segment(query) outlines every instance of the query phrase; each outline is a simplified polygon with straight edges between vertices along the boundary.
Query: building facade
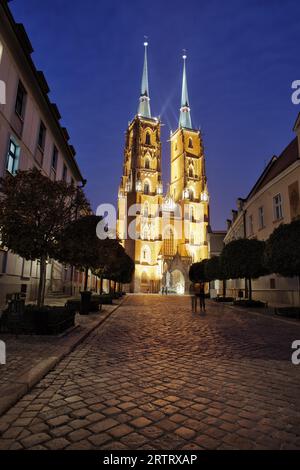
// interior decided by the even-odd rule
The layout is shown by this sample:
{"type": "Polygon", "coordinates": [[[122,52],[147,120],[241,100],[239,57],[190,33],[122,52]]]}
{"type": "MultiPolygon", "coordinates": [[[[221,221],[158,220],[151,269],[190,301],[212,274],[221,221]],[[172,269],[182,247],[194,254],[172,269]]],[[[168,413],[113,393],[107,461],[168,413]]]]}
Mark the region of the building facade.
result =
{"type": "MultiPolygon", "coordinates": [[[[229,228],[223,242],[227,243],[237,238],[253,238],[266,241],[274,230],[281,224],[287,224],[292,221],[300,218],[300,120],[298,116],[294,129],[297,135],[279,156],[273,156],[246,198],[238,199],[237,210],[232,211],[232,219],[227,221],[229,228]]],[[[297,278],[284,278],[275,274],[271,274],[253,281],[253,298],[279,305],[282,304],[297,305],[299,301],[299,287],[297,278]]],[[[227,283],[228,294],[237,295],[238,290],[246,291],[245,280],[232,280],[227,283]]]]}
{"type": "Polygon", "coordinates": [[[160,119],[151,115],[148,76],[147,51],[148,43],[144,43],[145,51],[141,91],[138,112],[127,128],[124,156],[123,172],[118,197],[118,210],[117,233],[128,254],[135,260],[135,275],[129,290],[133,292],[158,292],[163,288],[172,292],[183,293],[189,289],[188,273],[191,263],[208,257],[207,229],[209,221],[209,199],[205,168],[205,161],[202,138],[200,131],[192,127],[186,75],[186,56],[184,56],[181,105],[178,129],[170,134],[170,153],[171,179],[167,193],[163,194],[161,163],[161,124],[160,119]]]}
{"type": "MultiPolygon", "coordinates": [[[[0,104],[0,175],[4,176],[6,172],[14,174],[18,171],[36,167],[44,174],[53,179],[62,179],[70,183],[79,184],[84,180],[75,159],[75,150],[70,144],[67,130],[60,125],[60,114],[56,104],[51,103],[48,96],[49,88],[43,73],[36,69],[31,57],[33,50],[29,39],[22,24],[16,23],[7,5],[7,1],[0,0],[0,81],[4,84],[6,93],[4,102],[0,104]]],[[[28,261],[16,256],[3,247],[0,250],[0,307],[6,303],[7,294],[23,292],[29,302],[36,299],[39,274],[39,261],[28,261]]],[[[74,283],[79,286],[81,281],[81,274],[50,259],[47,268],[47,291],[70,292],[70,285],[74,283]]]]}

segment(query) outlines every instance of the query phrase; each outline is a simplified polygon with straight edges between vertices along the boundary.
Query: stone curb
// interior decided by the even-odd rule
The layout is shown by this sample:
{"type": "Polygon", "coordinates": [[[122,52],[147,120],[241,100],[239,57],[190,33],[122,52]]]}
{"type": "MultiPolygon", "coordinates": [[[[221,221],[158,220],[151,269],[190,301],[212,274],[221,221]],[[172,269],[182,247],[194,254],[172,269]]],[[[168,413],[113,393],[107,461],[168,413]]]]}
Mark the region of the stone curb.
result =
{"type": "Polygon", "coordinates": [[[111,310],[105,317],[100,319],[97,323],[90,327],[87,331],[83,331],[82,334],[70,341],[70,344],[62,346],[59,354],[46,358],[17,378],[14,383],[9,384],[1,388],[0,407],[0,417],[12,407],[27,393],[59,363],[69,354],[93,332],[102,324],[126,301],[127,297],[124,297],[122,301],[111,310]]]}

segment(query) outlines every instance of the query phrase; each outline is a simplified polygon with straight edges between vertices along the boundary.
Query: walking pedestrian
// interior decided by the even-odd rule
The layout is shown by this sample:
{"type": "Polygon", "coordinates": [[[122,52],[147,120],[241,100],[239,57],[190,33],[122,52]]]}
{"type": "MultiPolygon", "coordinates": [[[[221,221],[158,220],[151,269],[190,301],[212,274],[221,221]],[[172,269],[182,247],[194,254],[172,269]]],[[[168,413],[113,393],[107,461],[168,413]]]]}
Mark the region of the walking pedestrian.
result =
{"type": "Polygon", "coordinates": [[[190,296],[191,300],[192,313],[195,313],[196,300],[195,291],[195,287],[194,283],[191,283],[189,289],[190,296]]]}
{"type": "Polygon", "coordinates": [[[200,284],[199,298],[200,300],[200,312],[206,313],[205,312],[205,285],[202,281],[200,284]]]}

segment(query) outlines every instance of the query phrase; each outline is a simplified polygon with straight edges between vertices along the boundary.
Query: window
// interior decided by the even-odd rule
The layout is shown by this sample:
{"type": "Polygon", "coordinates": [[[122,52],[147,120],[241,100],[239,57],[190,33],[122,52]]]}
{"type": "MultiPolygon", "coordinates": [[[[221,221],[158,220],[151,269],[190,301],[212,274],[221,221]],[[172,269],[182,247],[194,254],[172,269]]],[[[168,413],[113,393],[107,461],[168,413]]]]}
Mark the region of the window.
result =
{"type": "Polygon", "coordinates": [[[163,254],[169,256],[173,256],[175,253],[174,234],[174,233],[171,227],[168,227],[163,235],[163,254]]]}
{"type": "Polygon", "coordinates": [[[6,167],[7,171],[14,175],[18,169],[19,164],[20,148],[14,140],[15,139],[11,138],[9,143],[9,147],[7,161],[7,165],[6,167]]]}
{"type": "Polygon", "coordinates": [[[144,185],[144,194],[148,195],[150,192],[150,187],[148,182],[145,182],[144,185]]]}
{"type": "Polygon", "coordinates": [[[18,115],[20,117],[23,119],[24,118],[25,110],[26,96],[27,94],[25,89],[21,81],[19,81],[15,106],[15,111],[18,115]]]}
{"type": "Polygon", "coordinates": [[[282,200],[281,195],[279,192],[273,199],[274,216],[274,220],[278,220],[282,219],[283,215],[282,206],[282,200]]]}
{"type": "Polygon", "coordinates": [[[46,132],[46,128],[43,122],[41,121],[39,130],[38,139],[38,145],[41,150],[44,151],[45,144],[46,132]]]}
{"type": "Polygon", "coordinates": [[[251,214],[248,219],[248,223],[249,235],[253,235],[253,217],[251,214]]]}
{"type": "Polygon", "coordinates": [[[151,145],[151,137],[149,132],[147,132],[146,135],[145,141],[146,145],[151,145]]]}
{"type": "Polygon", "coordinates": [[[191,232],[190,237],[190,244],[193,245],[194,245],[194,236],[193,232],[191,232]]]}
{"type": "Polygon", "coordinates": [[[190,217],[190,222],[194,222],[195,221],[194,214],[194,208],[192,205],[190,208],[190,215],[189,219],[190,217]]]}
{"type": "Polygon", "coordinates": [[[53,150],[52,156],[51,169],[54,170],[56,173],[57,168],[58,156],[58,151],[56,147],[54,145],[53,150]]]}
{"type": "Polygon", "coordinates": [[[144,217],[148,217],[149,213],[149,206],[147,201],[144,205],[144,212],[143,210],[144,217]]]}
{"type": "Polygon", "coordinates": [[[263,229],[265,225],[264,222],[264,209],[262,205],[261,208],[260,206],[258,210],[259,220],[259,228],[262,229],[263,229]]]}
{"type": "Polygon", "coordinates": [[[189,142],[188,147],[192,149],[193,147],[193,142],[192,138],[189,138],[189,142]]]}
{"type": "Polygon", "coordinates": [[[62,180],[65,181],[67,180],[67,168],[65,164],[63,166],[62,180]]]}
{"type": "Polygon", "coordinates": [[[192,189],[190,189],[189,192],[189,198],[192,202],[194,199],[194,193],[192,189]]]}
{"type": "Polygon", "coordinates": [[[276,289],[276,282],[275,278],[271,278],[270,281],[270,289],[276,289]]]}
{"type": "Polygon", "coordinates": [[[149,158],[146,158],[145,163],[145,167],[146,169],[150,169],[150,162],[149,158]]]}
{"type": "Polygon", "coordinates": [[[149,263],[151,259],[151,252],[150,248],[146,245],[142,247],[141,260],[143,262],[147,262],[149,263]]]}
{"type": "Polygon", "coordinates": [[[193,166],[190,166],[189,169],[189,176],[190,178],[194,178],[194,171],[193,166]]]}

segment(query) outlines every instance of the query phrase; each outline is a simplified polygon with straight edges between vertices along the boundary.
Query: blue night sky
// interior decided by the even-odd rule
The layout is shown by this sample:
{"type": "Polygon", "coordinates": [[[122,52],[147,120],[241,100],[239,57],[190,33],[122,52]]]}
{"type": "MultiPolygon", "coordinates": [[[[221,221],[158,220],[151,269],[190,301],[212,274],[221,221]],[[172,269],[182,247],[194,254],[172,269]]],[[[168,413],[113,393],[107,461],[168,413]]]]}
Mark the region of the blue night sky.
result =
{"type": "Polygon", "coordinates": [[[165,187],[169,179],[169,132],[177,126],[180,102],[182,63],[181,57],[183,47],[187,50],[188,58],[187,69],[193,126],[202,128],[204,139],[209,189],[211,197],[211,216],[213,229],[223,228],[237,197],[246,195],[271,156],[280,153],[293,137],[292,128],[300,108],[291,103],[291,82],[300,78],[299,44],[300,32],[300,2],[296,0],[179,0],[81,0],[15,0],[9,4],[17,22],[23,22],[35,50],[33,57],[38,68],[44,71],[51,90],[51,100],[57,103],[77,152],[77,159],[84,175],[88,179],[87,192],[94,208],[100,203],[109,202],[115,203],[122,169],[124,138],[128,121],[132,119],[137,110],[142,70],[144,34],[149,38],[149,76],[152,114],[161,116],[163,123],[163,164],[165,187]]]}

